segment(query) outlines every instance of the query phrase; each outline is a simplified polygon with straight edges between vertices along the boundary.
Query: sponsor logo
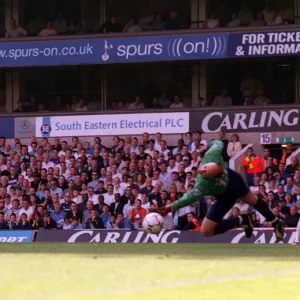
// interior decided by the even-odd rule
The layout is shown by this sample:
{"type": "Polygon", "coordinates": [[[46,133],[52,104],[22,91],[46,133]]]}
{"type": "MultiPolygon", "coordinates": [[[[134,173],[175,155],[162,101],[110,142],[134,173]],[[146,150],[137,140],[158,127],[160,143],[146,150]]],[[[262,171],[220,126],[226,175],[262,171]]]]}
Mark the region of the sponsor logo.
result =
{"type": "MultiPolygon", "coordinates": [[[[213,112],[207,113],[203,115],[202,124],[201,123],[203,132],[208,133],[213,133],[221,131],[219,130],[234,131],[250,131],[259,131],[263,130],[276,131],[281,128],[294,129],[292,128],[298,129],[299,119],[299,109],[291,109],[289,110],[277,110],[263,111],[229,112],[213,112]]],[[[199,114],[197,118],[199,119],[199,114]]]]}
{"type": "MultiPolygon", "coordinates": [[[[170,231],[163,231],[157,235],[145,233],[144,231],[134,231],[120,230],[116,231],[98,230],[85,230],[57,231],[47,230],[39,231],[36,238],[36,242],[52,242],[87,243],[231,243],[235,244],[239,243],[270,244],[274,244],[276,240],[273,229],[256,229],[250,239],[246,238],[243,230],[235,230],[227,232],[225,234],[214,236],[210,238],[206,238],[200,232],[186,231],[180,231],[176,230],[170,231]]],[[[287,229],[282,243],[286,244],[294,242],[296,237],[296,229],[287,229]]]]}
{"type": "Polygon", "coordinates": [[[47,124],[45,124],[41,126],[41,133],[44,134],[50,134],[52,130],[51,126],[47,124]]]}
{"type": "Polygon", "coordinates": [[[179,239],[180,231],[176,231],[162,232],[158,235],[150,234],[140,231],[136,234],[134,231],[120,232],[109,232],[101,231],[86,230],[82,231],[79,231],[73,234],[67,241],[69,243],[73,243],[77,242],[82,239],[86,240],[91,243],[95,242],[98,243],[125,243],[129,242],[136,243],[177,243],[179,239]]]}
{"type": "MultiPolygon", "coordinates": [[[[263,230],[259,231],[255,231],[253,232],[253,236],[251,238],[251,243],[260,244],[275,244],[276,242],[276,238],[275,234],[272,230],[268,230],[264,231],[263,230]]],[[[285,232],[285,234],[283,240],[283,241],[279,243],[285,243],[290,244],[294,242],[296,238],[296,231],[292,230],[285,232]]],[[[241,232],[236,234],[233,238],[230,243],[244,243],[248,240],[245,236],[245,232],[241,232]]]]}
{"type": "Polygon", "coordinates": [[[31,241],[32,236],[33,232],[31,231],[2,231],[0,234],[0,243],[30,243],[31,241]]]}
{"type": "Polygon", "coordinates": [[[109,57],[108,51],[113,48],[113,45],[109,45],[107,41],[105,39],[104,44],[104,52],[102,56],[102,60],[105,61],[109,60],[110,56],[109,57]]]}
{"type": "Polygon", "coordinates": [[[28,121],[27,120],[23,120],[21,124],[21,128],[24,130],[28,130],[29,126],[30,126],[28,121]]]}

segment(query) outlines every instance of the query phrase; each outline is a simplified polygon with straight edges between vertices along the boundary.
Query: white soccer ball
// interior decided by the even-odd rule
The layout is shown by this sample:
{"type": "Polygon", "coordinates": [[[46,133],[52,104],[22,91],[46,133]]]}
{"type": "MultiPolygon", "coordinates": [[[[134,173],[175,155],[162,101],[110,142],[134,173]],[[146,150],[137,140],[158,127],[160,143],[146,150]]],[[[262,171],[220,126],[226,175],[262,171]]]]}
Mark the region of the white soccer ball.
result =
{"type": "Polygon", "coordinates": [[[164,219],[160,214],[156,213],[151,213],[147,215],[146,216],[143,221],[143,226],[144,230],[148,233],[157,234],[162,230],[164,222],[164,219]]]}

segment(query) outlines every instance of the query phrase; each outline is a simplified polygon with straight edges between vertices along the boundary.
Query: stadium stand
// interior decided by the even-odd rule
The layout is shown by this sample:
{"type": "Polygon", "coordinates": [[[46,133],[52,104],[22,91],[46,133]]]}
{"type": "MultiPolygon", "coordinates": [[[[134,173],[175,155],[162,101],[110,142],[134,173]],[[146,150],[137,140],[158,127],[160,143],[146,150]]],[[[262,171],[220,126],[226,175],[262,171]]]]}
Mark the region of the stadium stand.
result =
{"type": "MultiPolygon", "coordinates": [[[[0,204],[0,211],[3,215],[0,225],[1,229],[79,229],[83,228],[130,229],[140,229],[142,221],[150,206],[162,206],[177,199],[182,195],[193,188],[203,149],[207,142],[201,138],[201,132],[193,133],[185,133],[185,142],[178,140],[178,147],[166,147],[166,143],[159,132],[152,140],[146,132],[141,138],[128,136],[125,140],[118,136],[113,137],[111,145],[102,145],[100,137],[95,137],[94,144],[73,137],[71,144],[56,138],[51,141],[45,137],[38,141],[34,136],[28,141],[16,139],[13,145],[8,144],[5,138],[0,138],[1,148],[0,167],[1,171],[0,204]]],[[[284,219],[288,227],[296,227],[300,214],[300,169],[297,159],[292,156],[292,145],[289,145],[281,157],[275,159],[266,147],[263,158],[248,149],[242,164],[246,169],[251,190],[263,196],[273,211],[280,217],[284,219]],[[291,164],[286,165],[287,156],[291,156],[291,164]]],[[[165,217],[165,229],[177,228],[184,230],[188,224],[187,214],[193,212],[200,220],[214,201],[213,197],[204,197],[196,205],[179,210],[175,215],[170,214],[165,217]]],[[[228,213],[227,218],[247,211],[252,212],[256,227],[270,227],[254,209],[240,202],[228,213]]],[[[224,153],[224,158],[242,147],[238,135],[233,134],[229,141],[221,134],[217,137],[222,139],[227,149],[224,153]]]]}

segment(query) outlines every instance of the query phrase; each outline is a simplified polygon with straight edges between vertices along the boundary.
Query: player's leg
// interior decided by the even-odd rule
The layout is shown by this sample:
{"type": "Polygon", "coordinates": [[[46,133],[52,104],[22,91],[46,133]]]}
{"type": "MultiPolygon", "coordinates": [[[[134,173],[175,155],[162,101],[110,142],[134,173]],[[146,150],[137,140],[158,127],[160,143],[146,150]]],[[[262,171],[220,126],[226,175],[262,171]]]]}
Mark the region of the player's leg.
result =
{"type": "Polygon", "coordinates": [[[262,215],[266,218],[266,221],[271,223],[274,229],[276,236],[276,242],[278,242],[282,240],[284,236],[284,225],[283,221],[277,218],[270,209],[266,202],[259,196],[255,195],[253,192],[249,191],[246,195],[240,198],[242,201],[252,206],[262,215]]]}
{"type": "Polygon", "coordinates": [[[277,242],[282,241],[284,234],[284,225],[282,221],[277,218],[269,208],[267,204],[261,197],[254,194],[249,188],[244,181],[240,174],[232,170],[228,170],[229,174],[230,181],[233,182],[237,189],[233,192],[237,192],[237,198],[248,204],[252,206],[262,215],[266,218],[266,221],[271,223],[275,231],[277,242]]]}
{"type": "Polygon", "coordinates": [[[241,216],[235,218],[227,219],[223,219],[227,212],[232,208],[235,203],[235,200],[231,201],[231,203],[228,201],[225,202],[217,200],[212,206],[203,221],[201,227],[200,231],[207,237],[224,233],[236,227],[240,227],[243,223],[243,217],[241,216]]]}

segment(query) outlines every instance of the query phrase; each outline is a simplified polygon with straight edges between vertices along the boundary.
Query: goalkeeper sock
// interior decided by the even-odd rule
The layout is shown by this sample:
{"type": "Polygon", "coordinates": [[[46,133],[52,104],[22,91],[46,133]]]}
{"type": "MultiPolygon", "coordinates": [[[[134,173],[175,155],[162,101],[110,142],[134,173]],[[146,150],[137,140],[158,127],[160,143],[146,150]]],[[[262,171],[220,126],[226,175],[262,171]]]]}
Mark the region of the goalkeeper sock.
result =
{"type": "Polygon", "coordinates": [[[221,220],[215,228],[214,233],[214,235],[216,235],[224,233],[236,227],[236,226],[240,226],[241,222],[242,222],[242,218],[240,217],[234,217],[236,218],[229,219],[225,219],[221,220]]]}
{"type": "Polygon", "coordinates": [[[265,217],[267,222],[273,223],[277,221],[277,219],[276,217],[270,209],[266,202],[258,196],[258,198],[257,202],[254,206],[254,207],[259,213],[265,217]]]}

